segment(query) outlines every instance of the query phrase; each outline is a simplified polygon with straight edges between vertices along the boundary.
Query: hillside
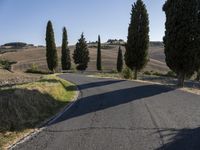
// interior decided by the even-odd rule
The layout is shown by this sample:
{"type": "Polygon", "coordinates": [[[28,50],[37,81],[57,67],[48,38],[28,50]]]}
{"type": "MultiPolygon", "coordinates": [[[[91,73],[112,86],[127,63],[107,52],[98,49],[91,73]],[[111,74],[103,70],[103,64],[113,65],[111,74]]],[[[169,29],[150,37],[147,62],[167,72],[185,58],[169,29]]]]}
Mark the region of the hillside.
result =
{"type": "MultiPolygon", "coordinates": [[[[28,69],[34,64],[40,69],[41,69],[47,70],[46,59],[46,52],[45,48],[30,48],[26,49],[22,49],[19,51],[15,52],[11,52],[0,55],[0,59],[7,59],[11,61],[15,61],[18,63],[14,65],[13,66],[13,71],[22,72],[26,71],[28,69]]],[[[150,61],[147,66],[144,70],[146,71],[146,70],[150,71],[152,70],[156,72],[167,72],[168,68],[165,63],[165,58],[162,46],[150,46],[149,50],[150,60],[150,61]]],[[[115,70],[116,68],[116,57],[117,59],[118,46],[113,45],[108,49],[102,49],[102,64],[104,71],[108,71],[115,70]]],[[[87,71],[96,71],[96,48],[89,48],[90,54],[90,62],[87,71]]],[[[59,59],[61,56],[61,50],[62,49],[58,48],[58,53],[59,59]]],[[[75,46],[70,46],[71,54],[73,53],[74,47],[75,46]]],[[[123,47],[122,46],[123,53],[125,52],[125,48],[123,47]]],[[[58,69],[60,70],[60,64],[58,69]]]]}

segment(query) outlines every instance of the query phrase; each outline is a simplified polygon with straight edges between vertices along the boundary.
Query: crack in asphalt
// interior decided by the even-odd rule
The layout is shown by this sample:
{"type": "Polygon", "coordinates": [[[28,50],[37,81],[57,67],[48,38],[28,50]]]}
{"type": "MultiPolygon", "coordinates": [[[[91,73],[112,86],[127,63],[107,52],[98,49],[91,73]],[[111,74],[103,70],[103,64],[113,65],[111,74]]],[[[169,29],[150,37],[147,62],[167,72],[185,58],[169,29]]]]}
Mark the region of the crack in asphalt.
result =
{"type": "Polygon", "coordinates": [[[157,132],[159,135],[161,142],[162,147],[164,148],[165,146],[164,138],[161,132],[161,130],[158,125],[155,118],[154,117],[148,106],[148,105],[145,101],[144,103],[146,108],[149,113],[151,119],[153,123],[156,128],[157,132]]]}

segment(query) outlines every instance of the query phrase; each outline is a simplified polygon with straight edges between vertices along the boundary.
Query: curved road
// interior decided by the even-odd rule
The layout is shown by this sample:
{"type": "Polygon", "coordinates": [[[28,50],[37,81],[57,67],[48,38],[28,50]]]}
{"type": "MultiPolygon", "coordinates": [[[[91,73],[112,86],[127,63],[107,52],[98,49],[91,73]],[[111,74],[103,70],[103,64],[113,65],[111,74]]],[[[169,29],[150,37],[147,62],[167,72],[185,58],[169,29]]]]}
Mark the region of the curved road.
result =
{"type": "Polygon", "coordinates": [[[200,150],[200,96],[195,95],[172,89],[164,86],[120,80],[90,78],[82,75],[70,74],[65,74],[60,77],[78,84],[81,91],[80,98],[73,106],[58,119],[38,134],[22,144],[20,144],[13,149],[26,150],[157,150],[161,149],[172,150],[200,150]]]}

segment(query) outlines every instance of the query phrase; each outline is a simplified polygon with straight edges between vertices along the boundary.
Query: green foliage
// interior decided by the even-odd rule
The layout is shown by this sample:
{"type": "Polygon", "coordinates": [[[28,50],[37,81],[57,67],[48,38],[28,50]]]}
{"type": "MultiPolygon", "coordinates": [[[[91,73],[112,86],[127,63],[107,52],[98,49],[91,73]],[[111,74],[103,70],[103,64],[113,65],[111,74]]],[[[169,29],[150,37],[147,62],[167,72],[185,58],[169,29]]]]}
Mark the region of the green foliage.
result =
{"type": "Polygon", "coordinates": [[[127,68],[124,68],[122,72],[122,76],[126,79],[132,79],[132,70],[130,68],[126,67],[127,68]]]}
{"type": "Polygon", "coordinates": [[[200,81],[200,68],[197,72],[197,75],[196,80],[199,81],[200,81]]]}
{"type": "Polygon", "coordinates": [[[168,71],[166,75],[167,76],[172,77],[176,77],[177,76],[175,72],[171,71],[168,71]]]}
{"type": "Polygon", "coordinates": [[[117,70],[113,69],[111,70],[111,74],[115,74],[118,73],[117,70]]]}
{"type": "Polygon", "coordinates": [[[76,45],[76,48],[75,48],[73,56],[74,62],[77,66],[77,68],[76,66],[77,70],[82,70],[80,71],[86,70],[87,66],[88,68],[88,63],[90,59],[89,56],[89,51],[87,45],[87,43],[84,37],[84,34],[82,33],[81,37],[78,41],[76,45]]]}
{"type": "Polygon", "coordinates": [[[196,69],[197,73],[197,80],[200,81],[200,27],[199,29],[200,23],[200,0],[198,0],[198,19],[197,32],[196,31],[197,35],[197,40],[196,41],[197,47],[196,45],[198,54],[197,59],[197,71],[196,69]]]}
{"type": "Polygon", "coordinates": [[[62,70],[70,70],[71,68],[71,64],[70,51],[68,46],[68,42],[67,31],[65,27],[63,29],[63,34],[62,49],[62,54],[61,58],[62,70]]]}
{"type": "Polygon", "coordinates": [[[39,70],[38,66],[36,64],[32,64],[30,69],[28,69],[27,68],[26,73],[41,74],[51,74],[48,72],[44,72],[46,71],[39,70]]]}
{"type": "MultiPolygon", "coordinates": [[[[102,49],[106,50],[109,49],[107,50],[112,49],[116,47],[106,44],[101,44],[101,49],[102,49]]],[[[94,44],[90,45],[89,44],[88,48],[98,48],[98,45],[92,45],[94,44]]]]}
{"type": "Polygon", "coordinates": [[[27,43],[19,42],[14,42],[10,43],[7,43],[3,45],[6,46],[10,46],[16,48],[21,48],[27,46],[27,43]]]}
{"type": "Polygon", "coordinates": [[[166,62],[169,68],[178,75],[178,85],[182,87],[184,83],[185,77],[188,77],[194,74],[198,67],[197,60],[200,59],[196,56],[198,56],[199,46],[195,45],[199,42],[197,42],[198,30],[197,26],[198,20],[198,8],[197,1],[195,0],[189,0],[191,1],[183,0],[177,0],[175,1],[171,0],[167,0],[164,6],[163,5],[163,9],[166,14],[166,30],[164,39],[166,62]]]}
{"type": "Polygon", "coordinates": [[[147,10],[145,5],[142,0],[137,0],[137,2],[133,5],[132,10],[131,16],[131,20],[128,31],[128,38],[126,46],[125,60],[126,64],[130,69],[135,71],[135,73],[134,78],[137,79],[137,75],[138,71],[139,71],[145,67],[148,61],[148,57],[149,37],[149,22],[147,10]]]}
{"type": "Polygon", "coordinates": [[[100,71],[102,70],[101,59],[101,43],[100,36],[98,36],[98,42],[97,55],[97,63],[96,61],[97,70],[100,71]]]}
{"type": "Polygon", "coordinates": [[[145,71],[144,74],[147,75],[152,75],[152,73],[148,71],[145,71]]]}
{"type": "Polygon", "coordinates": [[[53,26],[52,25],[51,21],[48,21],[46,32],[46,55],[47,63],[49,70],[53,72],[54,74],[56,67],[57,69],[58,63],[58,59],[56,47],[54,36],[53,26]]]}
{"type": "Polygon", "coordinates": [[[123,56],[122,52],[121,47],[119,47],[117,61],[117,70],[118,72],[122,72],[123,66],[123,56]]]}
{"type": "Polygon", "coordinates": [[[34,70],[38,70],[38,66],[36,64],[32,64],[31,69],[34,70]]]}
{"type": "Polygon", "coordinates": [[[11,71],[11,66],[17,62],[13,62],[6,60],[0,60],[0,67],[6,70],[11,71]]]}

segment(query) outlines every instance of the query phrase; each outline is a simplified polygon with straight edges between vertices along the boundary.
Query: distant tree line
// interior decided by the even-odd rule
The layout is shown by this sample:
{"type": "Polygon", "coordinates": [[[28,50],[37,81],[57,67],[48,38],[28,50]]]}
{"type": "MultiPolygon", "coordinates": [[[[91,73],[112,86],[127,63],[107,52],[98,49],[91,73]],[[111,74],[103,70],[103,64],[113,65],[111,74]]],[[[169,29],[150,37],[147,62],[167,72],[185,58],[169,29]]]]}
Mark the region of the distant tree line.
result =
{"type": "Polygon", "coordinates": [[[121,44],[125,43],[123,39],[118,39],[120,40],[116,39],[108,39],[107,43],[112,44],[121,44]]]}
{"type": "MultiPolygon", "coordinates": [[[[147,10],[145,5],[142,0],[137,0],[132,7],[130,25],[129,23],[127,42],[126,44],[123,40],[112,39],[108,39],[107,43],[113,43],[124,42],[126,51],[125,50],[124,59],[121,47],[119,47],[117,59],[117,64],[116,68],[118,72],[122,72],[123,68],[123,61],[125,60],[126,65],[134,74],[134,79],[137,79],[139,70],[140,71],[145,67],[149,60],[149,56],[148,51],[150,45],[164,46],[166,61],[167,66],[174,72],[177,74],[178,80],[178,85],[182,87],[186,78],[190,77],[196,72],[198,72],[198,79],[200,79],[200,10],[200,2],[196,0],[192,0],[188,1],[184,0],[167,0],[163,6],[163,10],[166,14],[166,21],[165,25],[166,29],[164,38],[163,39],[164,42],[149,42],[149,18],[147,10]]],[[[88,47],[83,32],[80,38],[77,43],[73,55],[73,59],[77,69],[82,71],[87,69],[90,60],[88,47]]],[[[50,70],[54,72],[58,64],[57,54],[53,30],[52,24],[49,20],[47,27],[47,31],[46,35],[47,63],[50,70]]],[[[67,70],[71,69],[71,64],[70,51],[68,47],[67,31],[65,27],[63,30],[62,55],[61,59],[62,69],[67,70]]],[[[97,70],[102,71],[102,66],[101,43],[100,36],[98,36],[97,47],[97,55],[96,66],[97,70]]]]}
{"type": "Polygon", "coordinates": [[[7,43],[2,46],[6,46],[17,47],[24,47],[28,45],[27,43],[19,42],[10,42],[12,43],[7,43]]]}

